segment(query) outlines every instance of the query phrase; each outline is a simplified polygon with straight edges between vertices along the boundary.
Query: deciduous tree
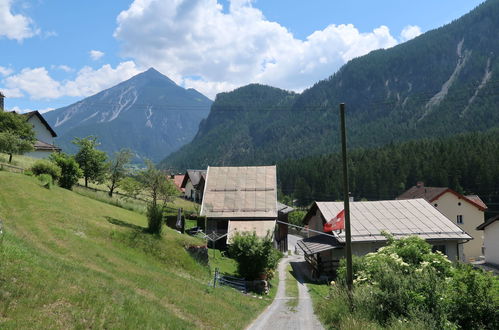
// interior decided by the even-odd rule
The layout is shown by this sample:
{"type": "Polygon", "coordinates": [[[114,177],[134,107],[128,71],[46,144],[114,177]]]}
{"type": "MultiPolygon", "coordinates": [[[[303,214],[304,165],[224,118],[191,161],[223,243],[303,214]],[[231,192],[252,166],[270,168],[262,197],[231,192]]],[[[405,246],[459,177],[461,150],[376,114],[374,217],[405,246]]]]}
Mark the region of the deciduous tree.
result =
{"type": "Polygon", "coordinates": [[[107,166],[108,170],[107,177],[108,175],[108,182],[107,186],[109,189],[109,196],[112,197],[114,190],[120,185],[120,180],[124,178],[127,173],[126,165],[129,163],[133,155],[131,151],[127,149],[123,149],[118,152],[116,152],[113,159],[109,161],[107,166]]]}
{"type": "Polygon", "coordinates": [[[88,182],[103,182],[106,171],[106,162],[107,156],[105,152],[96,149],[99,144],[96,137],[91,136],[84,138],[77,138],[72,141],[72,143],[78,146],[79,150],[75,156],[75,159],[83,172],[83,176],[85,181],[85,187],[88,187],[88,182]]]}
{"type": "Polygon", "coordinates": [[[3,152],[9,155],[9,164],[12,160],[13,154],[22,154],[33,150],[33,145],[36,140],[33,128],[26,120],[23,116],[12,112],[6,112],[0,111],[0,152],[3,152]]]}

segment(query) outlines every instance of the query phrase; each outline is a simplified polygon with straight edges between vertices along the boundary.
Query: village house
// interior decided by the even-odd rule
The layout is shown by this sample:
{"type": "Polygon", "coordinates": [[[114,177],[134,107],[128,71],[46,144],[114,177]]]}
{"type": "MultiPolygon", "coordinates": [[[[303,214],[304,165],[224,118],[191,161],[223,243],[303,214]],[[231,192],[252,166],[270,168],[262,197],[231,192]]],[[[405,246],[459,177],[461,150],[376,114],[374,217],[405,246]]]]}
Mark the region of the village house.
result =
{"type": "MultiPolygon", "coordinates": [[[[352,253],[359,256],[376,251],[381,247],[385,245],[387,240],[383,233],[389,233],[398,239],[416,235],[424,239],[433,246],[433,250],[437,250],[447,255],[450,260],[462,260],[462,244],[471,239],[469,235],[423,199],[413,199],[411,200],[398,200],[363,202],[350,202],[350,209],[352,253]]],[[[337,216],[344,208],[343,202],[315,202],[303,220],[304,225],[308,226],[308,238],[298,241],[298,246],[302,249],[314,275],[334,275],[339,264],[339,260],[345,256],[345,230],[335,231],[328,233],[324,233],[324,224],[337,216]]]]}
{"type": "Polygon", "coordinates": [[[206,170],[193,170],[191,169],[186,171],[182,182],[180,188],[184,190],[184,197],[197,203],[201,203],[203,199],[203,193],[205,185],[206,177],[206,170]]]}
{"type": "Polygon", "coordinates": [[[218,243],[219,247],[230,242],[237,233],[255,232],[257,236],[262,237],[269,235],[273,238],[278,216],[277,202],[276,166],[250,166],[248,167],[208,167],[204,195],[200,212],[201,216],[206,216],[207,220],[205,232],[209,235],[214,233],[223,238],[218,243]]]}
{"type": "Polygon", "coordinates": [[[183,188],[181,187],[185,176],[184,174],[175,174],[170,176],[176,188],[185,195],[185,188],[183,188]]]}
{"type": "Polygon", "coordinates": [[[499,215],[498,215],[489,219],[475,229],[483,231],[484,235],[484,250],[485,262],[494,266],[499,267],[499,215]]]}
{"type": "MultiPolygon", "coordinates": [[[[38,111],[32,111],[22,115],[25,116],[27,122],[31,124],[35,133],[36,141],[34,145],[34,151],[24,154],[27,156],[37,158],[47,158],[51,153],[55,152],[59,152],[62,150],[60,148],[55,146],[54,139],[57,135],[52,128],[38,111]]],[[[4,111],[4,100],[5,96],[0,92],[0,111],[4,111]]]]}
{"type": "Polygon", "coordinates": [[[27,156],[35,158],[48,158],[51,153],[56,152],[60,152],[62,149],[54,145],[54,139],[58,136],[55,132],[43,117],[38,111],[33,111],[23,114],[26,118],[27,122],[33,125],[33,128],[35,132],[36,141],[34,145],[34,151],[24,154],[27,156]]]}
{"type": "Polygon", "coordinates": [[[399,200],[419,198],[423,198],[436,208],[440,212],[456,224],[464,231],[470,235],[474,239],[464,244],[464,256],[462,261],[468,262],[478,260],[483,254],[483,231],[477,230],[477,227],[484,222],[484,212],[487,208],[484,202],[476,195],[463,195],[447,187],[426,187],[423,182],[418,182],[417,184],[396,198],[399,200]]]}

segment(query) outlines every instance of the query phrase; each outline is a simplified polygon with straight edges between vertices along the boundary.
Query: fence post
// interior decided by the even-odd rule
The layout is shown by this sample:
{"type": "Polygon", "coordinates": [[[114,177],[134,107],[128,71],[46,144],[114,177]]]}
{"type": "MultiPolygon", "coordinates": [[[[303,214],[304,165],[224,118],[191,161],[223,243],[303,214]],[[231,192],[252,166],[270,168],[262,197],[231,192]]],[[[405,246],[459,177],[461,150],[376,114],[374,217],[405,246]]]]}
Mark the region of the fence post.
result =
{"type": "Polygon", "coordinates": [[[218,276],[218,271],[219,273],[218,268],[217,266],[215,269],[215,271],[213,285],[214,289],[216,287],[216,283],[218,276]]]}

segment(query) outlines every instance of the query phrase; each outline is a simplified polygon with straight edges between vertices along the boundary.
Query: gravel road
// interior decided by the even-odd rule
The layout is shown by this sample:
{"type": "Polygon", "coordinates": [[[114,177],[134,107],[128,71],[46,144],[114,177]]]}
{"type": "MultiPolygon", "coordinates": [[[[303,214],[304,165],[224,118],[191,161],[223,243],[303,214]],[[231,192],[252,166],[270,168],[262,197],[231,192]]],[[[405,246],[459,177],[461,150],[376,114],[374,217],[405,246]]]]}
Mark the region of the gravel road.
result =
{"type": "Polygon", "coordinates": [[[279,272],[279,281],[277,293],[274,302],[246,329],[251,330],[261,329],[278,330],[306,329],[308,330],[319,329],[324,329],[313,312],[312,302],[308,290],[303,281],[303,270],[306,266],[303,256],[293,255],[282,259],[279,264],[278,268],[279,272]],[[299,302],[297,307],[292,310],[286,305],[289,299],[286,295],[285,291],[286,267],[290,262],[297,277],[299,289],[299,302]]]}

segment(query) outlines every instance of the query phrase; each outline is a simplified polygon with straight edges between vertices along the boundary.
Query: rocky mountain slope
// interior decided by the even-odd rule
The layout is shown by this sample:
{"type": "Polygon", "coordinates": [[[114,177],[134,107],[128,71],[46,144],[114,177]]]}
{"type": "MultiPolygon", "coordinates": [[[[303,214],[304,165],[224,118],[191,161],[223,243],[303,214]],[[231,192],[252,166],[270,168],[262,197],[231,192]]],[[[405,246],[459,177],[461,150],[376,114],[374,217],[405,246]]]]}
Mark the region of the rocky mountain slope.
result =
{"type": "Polygon", "coordinates": [[[66,151],[74,151],[74,147],[70,142],[76,137],[97,136],[101,144],[100,148],[109,154],[122,148],[131,148],[139,159],[147,158],[157,161],[191,141],[197,131],[200,121],[208,115],[212,101],[194,89],[184,89],[156,70],[152,68],[126,81],[71,105],[47,113],[45,117],[59,135],[57,142],[66,151]]]}
{"type": "Polygon", "coordinates": [[[499,95],[497,91],[499,67],[499,0],[488,0],[466,15],[441,28],[430,31],[408,42],[386,50],[377,50],[349,62],[328,79],[319,82],[298,96],[282,91],[278,92],[287,97],[281,99],[275,97],[274,104],[253,102],[253,106],[244,106],[246,100],[241,96],[251,92],[255,98],[266,94],[269,86],[247,86],[232,92],[219,95],[215,101],[210,114],[193,141],[168,157],[161,163],[165,167],[201,167],[219,164],[270,164],[282,159],[297,158],[332,152],[339,149],[338,103],[346,102],[349,147],[372,147],[399,141],[452,135],[472,131],[482,131],[499,126],[499,95]]]}

